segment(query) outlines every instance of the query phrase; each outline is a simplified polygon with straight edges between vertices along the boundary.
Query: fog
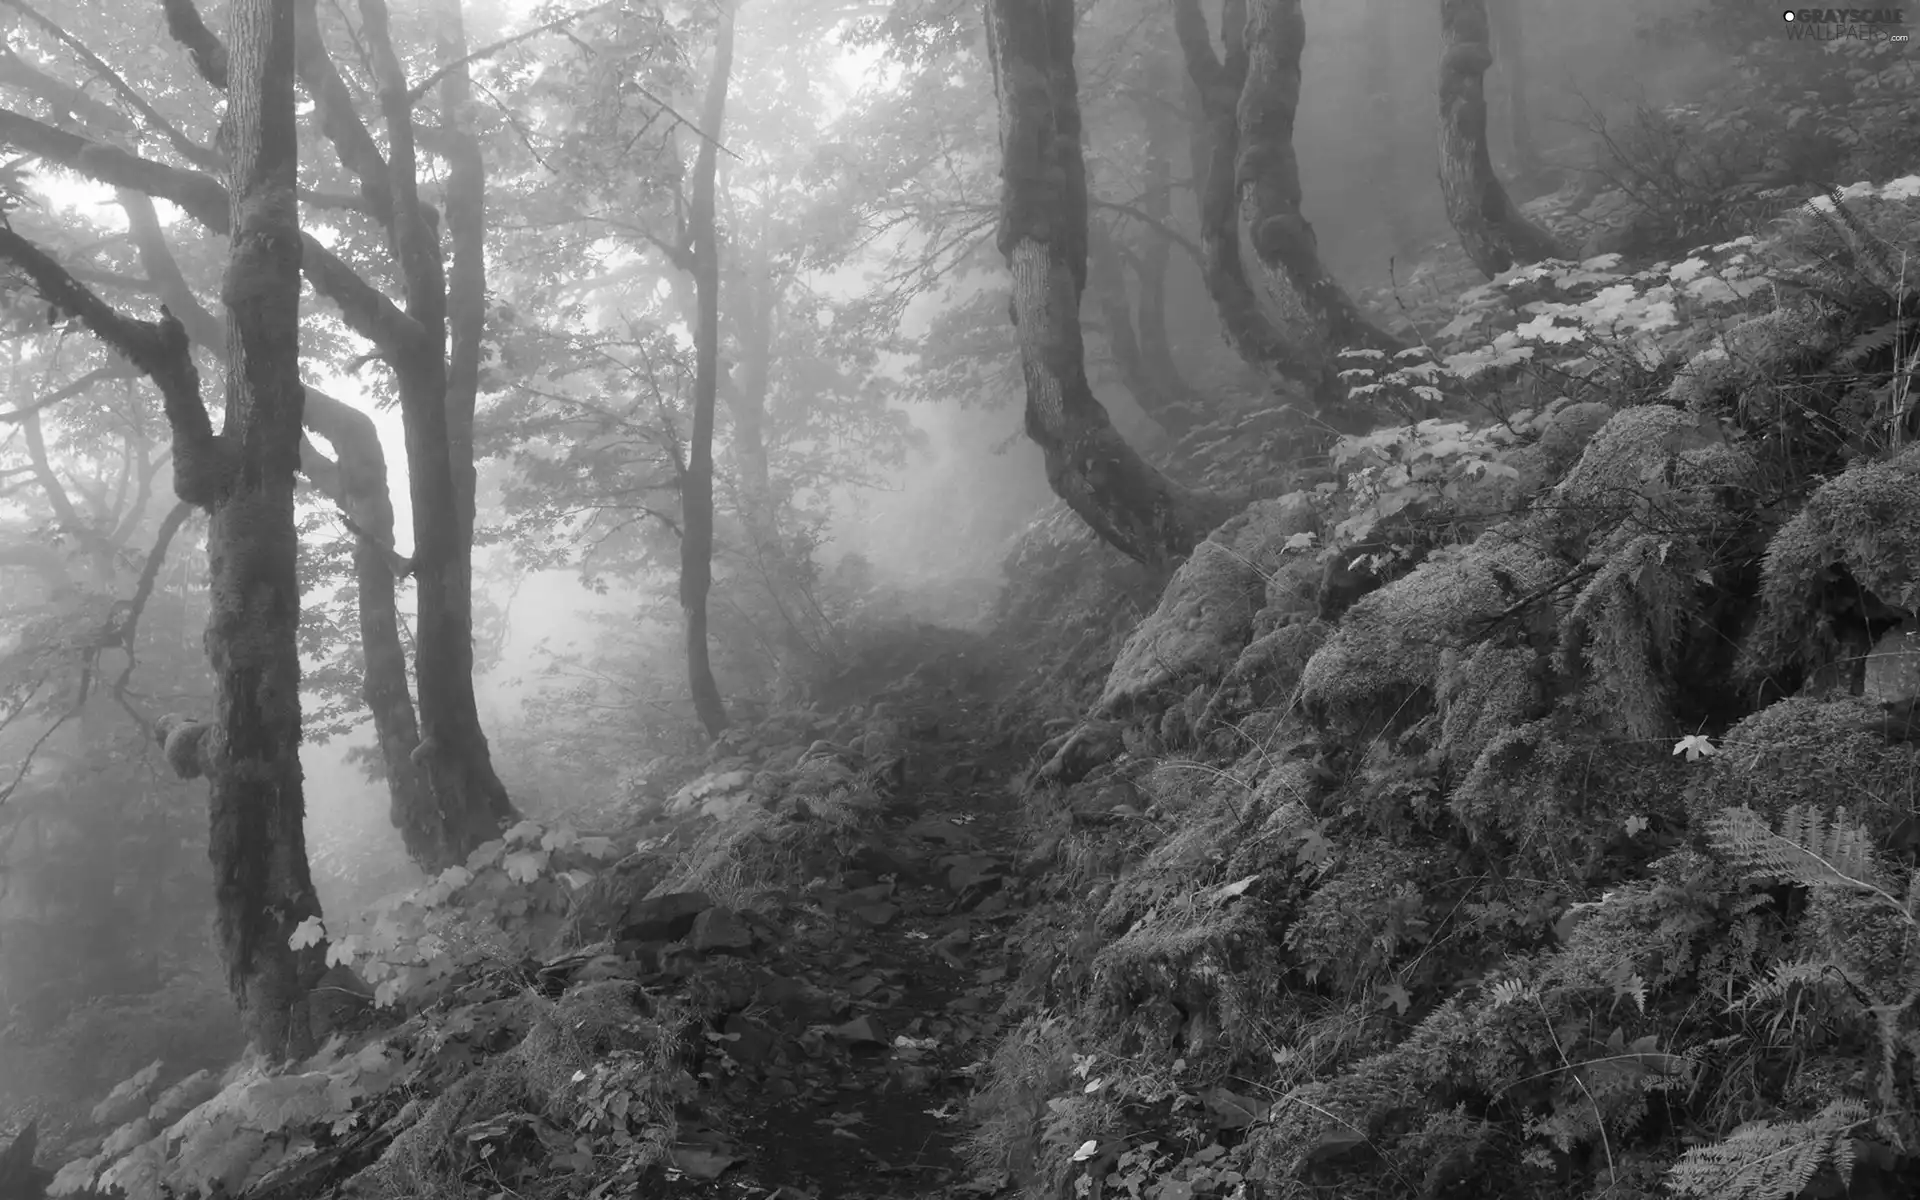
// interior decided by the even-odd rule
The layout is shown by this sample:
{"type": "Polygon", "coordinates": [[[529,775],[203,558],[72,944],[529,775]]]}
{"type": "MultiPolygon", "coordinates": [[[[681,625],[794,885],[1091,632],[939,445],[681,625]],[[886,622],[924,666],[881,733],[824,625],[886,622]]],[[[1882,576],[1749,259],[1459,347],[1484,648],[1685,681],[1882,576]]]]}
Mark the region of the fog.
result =
{"type": "MultiPolygon", "coordinates": [[[[1042,449],[998,244],[1004,143],[977,3],[741,3],[721,127],[706,131],[720,26],[711,3],[553,5],[466,0],[463,58],[448,59],[439,6],[394,2],[395,67],[414,82],[418,174],[399,189],[383,176],[399,146],[349,5],[319,7],[338,96],[302,65],[298,98],[301,217],[311,238],[301,320],[300,378],[369,421],[384,460],[386,520],[365,448],[310,418],[298,507],[306,847],[321,911],[344,922],[427,878],[396,825],[395,773],[430,747],[385,746],[365,695],[376,663],[364,590],[394,567],[404,728],[465,721],[429,711],[418,662],[472,633],[471,706],[503,792],[520,816],[615,834],[641,801],[705,764],[716,729],[688,651],[687,580],[695,577],[713,700],[736,727],[804,706],[890,631],[922,624],[991,633],[1009,556],[1039,521],[1064,514],[1076,454],[1042,449]],[[413,464],[447,465],[447,512],[472,467],[472,531],[437,509],[415,522],[413,464]],[[422,618],[422,591],[470,567],[473,596],[452,638],[422,618]],[[427,272],[403,245],[412,219],[440,256],[427,272]],[[702,326],[703,263],[718,290],[717,327],[702,326]],[[696,569],[684,555],[704,520],[714,547],[696,569]],[[433,404],[452,432],[406,434],[433,404]],[[701,337],[718,357],[702,399],[701,337]],[[472,545],[416,545],[416,528],[472,545]],[[424,214],[391,216],[417,186],[424,214]]],[[[205,781],[181,781],[154,736],[160,717],[213,718],[207,513],[169,521],[176,419],[151,381],[17,253],[8,258],[0,414],[0,1111],[75,1116],[119,1077],[164,1053],[213,1067],[236,1050],[212,920],[205,781]],[[62,1075],[43,1046],[87,1057],[62,1075]]],[[[224,105],[151,3],[42,0],[36,16],[9,8],[0,105],[10,228],[130,322],[175,319],[217,430],[226,391],[224,199],[193,188],[225,179],[224,105]]],[[[1560,199],[1578,254],[1636,252],[1596,198],[1637,213],[1656,158],[1676,181],[1813,187],[1886,165],[1817,121],[1771,132],[1761,19],[1723,0],[1497,0],[1485,144],[1516,205],[1560,199]],[[1717,158],[1699,140],[1722,116],[1759,130],[1717,158]]],[[[1305,402],[1307,387],[1250,361],[1222,314],[1202,223],[1204,107],[1161,0],[1080,3],[1075,66],[1093,234],[1079,321],[1090,388],[1125,443],[1168,473],[1193,472],[1197,445],[1251,445],[1232,420],[1305,402]],[[1212,415],[1183,429],[1165,403],[1176,390],[1212,415]]],[[[1423,306],[1478,282],[1442,198],[1439,94],[1441,2],[1308,0],[1291,148],[1318,263],[1384,329],[1425,337],[1444,323],[1423,306]]],[[[1261,321],[1304,330],[1306,298],[1261,293],[1261,321]]],[[[1119,565],[1123,553],[1069,520],[1092,560],[1119,565]]],[[[1273,463],[1236,482],[1256,493],[1294,468],[1273,463]]],[[[1241,219],[1240,265],[1258,277],[1253,228],[1241,219]]],[[[209,28],[226,30],[226,4],[202,4],[209,28]]],[[[1217,52],[1222,5],[1203,2],[1217,52]]]]}

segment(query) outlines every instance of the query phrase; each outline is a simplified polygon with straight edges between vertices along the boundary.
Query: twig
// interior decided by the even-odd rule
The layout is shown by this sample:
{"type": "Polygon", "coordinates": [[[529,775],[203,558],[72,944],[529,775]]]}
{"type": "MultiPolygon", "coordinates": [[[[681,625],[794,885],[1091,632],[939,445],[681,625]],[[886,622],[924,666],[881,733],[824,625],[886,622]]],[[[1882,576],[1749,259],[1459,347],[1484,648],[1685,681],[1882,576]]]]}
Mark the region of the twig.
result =
{"type": "MultiPolygon", "coordinates": [[[[555,31],[583,18],[613,6],[612,2],[603,2],[562,16],[546,23],[498,40],[437,68],[408,90],[407,99],[409,104],[417,104],[447,74],[523,41],[545,33],[555,31]]],[[[164,0],[169,4],[181,0],[164,0]]]]}

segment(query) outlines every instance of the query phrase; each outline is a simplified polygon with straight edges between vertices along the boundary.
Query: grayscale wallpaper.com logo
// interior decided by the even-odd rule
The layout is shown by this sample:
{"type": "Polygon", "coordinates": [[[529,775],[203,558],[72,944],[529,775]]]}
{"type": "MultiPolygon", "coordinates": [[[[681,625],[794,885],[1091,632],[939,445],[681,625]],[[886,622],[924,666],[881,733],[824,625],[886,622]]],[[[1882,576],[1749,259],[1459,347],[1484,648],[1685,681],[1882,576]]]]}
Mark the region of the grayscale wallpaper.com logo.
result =
{"type": "Polygon", "coordinates": [[[1909,40],[1910,30],[1906,10],[1899,8],[1806,8],[1784,10],[1782,16],[1790,39],[1816,41],[1861,40],[1903,43],[1909,40]]]}

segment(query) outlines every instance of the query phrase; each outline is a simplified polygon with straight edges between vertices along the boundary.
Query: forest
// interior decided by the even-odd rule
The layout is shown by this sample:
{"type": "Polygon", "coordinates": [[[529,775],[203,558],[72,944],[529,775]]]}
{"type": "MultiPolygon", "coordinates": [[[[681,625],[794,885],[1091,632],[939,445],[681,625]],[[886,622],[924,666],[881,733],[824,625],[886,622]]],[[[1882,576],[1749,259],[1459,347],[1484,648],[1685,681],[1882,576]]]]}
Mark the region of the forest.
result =
{"type": "Polygon", "coordinates": [[[1899,1200],[1920,1181],[1920,102],[1919,8],[1785,9],[1732,0],[0,0],[0,1144],[0,1200],[624,1200],[1567,1200],[1899,1200]]]}

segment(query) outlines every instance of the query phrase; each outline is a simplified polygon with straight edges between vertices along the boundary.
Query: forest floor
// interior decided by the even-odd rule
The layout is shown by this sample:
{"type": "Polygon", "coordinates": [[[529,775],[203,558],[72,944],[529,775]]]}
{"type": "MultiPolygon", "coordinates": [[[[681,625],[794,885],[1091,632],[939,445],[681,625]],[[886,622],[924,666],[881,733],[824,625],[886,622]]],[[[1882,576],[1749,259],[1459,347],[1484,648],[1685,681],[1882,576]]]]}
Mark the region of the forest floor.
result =
{"type": "Polygon", "coordinates": [[[906,742],[908,776],[842,861],[809,863],[807,879],[776,909],[752,914],[779,934],[755,947],[735,1002],[752,989],[749,1003],[715,1020],[695,1069],[702,1118],[681,1112],[671,1192],[683,1196],[840,1200],[993,1194],[1004,1181],[971,1177],[964,1149],[974,1077],[1001,1034],[1003,1001],[1019,973],[1013,928],[1025,909],[1017,864],[1023,820],[1017,775],[1028,763],[989,728],[1000,690],[990,684],[964,704],[945,703],[906,742]]]}

